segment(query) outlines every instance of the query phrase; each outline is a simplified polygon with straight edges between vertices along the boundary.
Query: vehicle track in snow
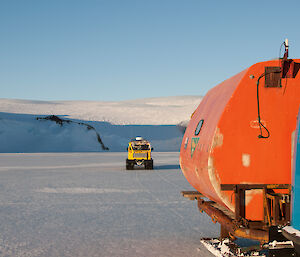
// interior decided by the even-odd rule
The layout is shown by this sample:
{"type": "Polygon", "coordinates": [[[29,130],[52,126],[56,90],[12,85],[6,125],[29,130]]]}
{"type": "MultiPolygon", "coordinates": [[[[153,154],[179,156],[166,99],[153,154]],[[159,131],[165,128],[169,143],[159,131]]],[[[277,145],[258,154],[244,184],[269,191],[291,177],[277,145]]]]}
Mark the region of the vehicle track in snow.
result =
{"type": "MultiPolygon", "coordinates": [[[[140,178],[141,174],[140,174],[139,170],[135,170],[135,177],[138,184],[160,205],[164,204],[165,201],[163,201],[159,198],[147,187],[143,184],[140,178]]],[[[168,208],[172,214],[180,219],[180,223],[182,226],[186,226],[186,218],[181,214],[170,206],[165,206],[165,208],[168,208]]],[[[162,178],[166,184],[174,185],[179,188],[180,188],[180,186],[171,182],[170,182],[161,175],[159,171],[155,172],[156,176],[158,174],[160,178],[162,178]]],[[[192,230],[199,233],[200,235],[200,230],[192,226],[194,225],[189,224],[190,230],[192,230]]],[[[185,204],[186,203],[182,201],[181,204],[185,204]]],[[[178,193],[179,194],[180,190],[178,193]]]]}
{"type": "Polygon", "coordinates": [[[195,203],[184,198],[180,195],[180,190],[187,190],[191,187],[178,169],[177,160],[178,153],[154,153],[154,159],[157,164],[155,170],[146,170],[139,168],[126,172],[125,167],[126,152],[121,153],[67,153],[21,154],[0,154],[0,202],[1,206],[0,225],[0,256],[54,256],[77,257],[89,256],[94,257],[121,256],[126,257],[137,256],[154,257],[158,256],[171,257],[187,256],[192,257],[208,257],[212,256],[205,248],[200,246],[199,239],[204,236],[211,237],[218,235],[218,226],[209,222],[209,217],[199,214],[195,203]],[[202,252],[196,251],[200,247],[202,252]]]}
{"type": "Polygon", "coordinates": [[[180,190],[182,190],[181,186],[173,182],[172,182],[165,178],[165,176],[163,176],[161,172],[158,171],[155,173],[167,183],[176,187],[180,190]]]}

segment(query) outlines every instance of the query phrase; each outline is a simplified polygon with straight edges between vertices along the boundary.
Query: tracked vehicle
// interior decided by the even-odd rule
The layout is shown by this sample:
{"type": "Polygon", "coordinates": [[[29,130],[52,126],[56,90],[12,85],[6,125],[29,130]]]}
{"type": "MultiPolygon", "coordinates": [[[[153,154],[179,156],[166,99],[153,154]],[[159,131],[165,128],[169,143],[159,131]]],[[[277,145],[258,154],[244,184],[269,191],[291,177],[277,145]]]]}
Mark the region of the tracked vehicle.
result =
{"type": "Polygon", "coordinates": [[[133,169],[135,165],[140,166],[144,166],[145,169],[153,169],[153,160],[151,156],[151,151],[154,149],[151,146],[150,142],[146,140],[141,137],[135,137],[137,138],[131,140],[129,143],[127,148],[128,152],[128,157],[126,160],[126,169],[129,170],[133,169]]]}

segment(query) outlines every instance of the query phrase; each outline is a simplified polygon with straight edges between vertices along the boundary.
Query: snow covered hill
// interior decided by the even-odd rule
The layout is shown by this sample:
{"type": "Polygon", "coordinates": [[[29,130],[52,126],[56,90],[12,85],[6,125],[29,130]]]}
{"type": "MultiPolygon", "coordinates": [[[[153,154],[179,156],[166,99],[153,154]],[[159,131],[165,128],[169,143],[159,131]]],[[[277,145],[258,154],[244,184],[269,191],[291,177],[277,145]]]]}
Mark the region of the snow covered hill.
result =
{"type": "Polygon", "coordinates": [[[116,102],[76,101],[38,101],[7,99],[0,99],[0,152],[67,152],[100,151],[104,150],[97,140],[97,133],[100,136],[105,146],[112,151],[125,151],[128,141],[135,136],[141,136],[150,140],[156,151],[178,151],[180,146],[182,135],[182,131],[177,125],[188,121],[190,116],[200,102],[202,98],[201,96],[180,96],[174,97],[150,98],[116,102]],[[42,118],[49,115],[55,115],[62,119],[74,121],[75,122],[60,124],[50,120],[37,120],[37,118],[42,118]],[[95,129],[89,129],[88,126],[92,126],[95,129]],[[77,123],[84,123],[84,126],[77,123]]]}
{"type": "Polygon", "coordinates": [[[175,125],[184,120],[187,120],[203,98],[200,96],[175,96],[173,97],[149,98],[126,101],[113,102],[79,101],[38,101],[7,99],[0,99],[0,112],[20,114],[49,115],[61,115],[73,119],[89,121],[103,121],[118,125],[175,125]]]}

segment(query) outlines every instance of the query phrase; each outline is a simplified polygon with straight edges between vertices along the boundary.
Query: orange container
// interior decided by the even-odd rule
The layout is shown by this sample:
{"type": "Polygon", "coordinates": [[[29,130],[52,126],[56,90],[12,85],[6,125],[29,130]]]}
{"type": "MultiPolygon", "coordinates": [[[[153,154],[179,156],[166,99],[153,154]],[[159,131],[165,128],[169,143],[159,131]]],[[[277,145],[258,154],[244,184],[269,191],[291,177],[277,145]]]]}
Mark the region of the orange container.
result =
{"type": "MultiPolygon", "coordinates": [[[[210,199],[234,211],[234,199],[233,192],[221,191],[221,184],[291,184],[291,160],[292,138],[296,128],[297,113],[300,102],[300,59],[286,61],[283,71],[279,69],[280,64],[279,60],[270,61],[258,63],[241,72],[210,90],[203,99],[192,116],[183,138],[180,154],[180,165],[185,177],[194,188],[210,199]],[[258,117],[257,87],[259,91],[260,123],[268,129],[259,125],[258,117]],[[269,138],[258,138],[259,135],[267,136],[269,130],[269,138]],[[256,85],[259,78],[259,86],[256,85]]],[[[262,190],[248,190],[246,194],[246,218],[252,220],[263,220],[262,190]]]]}

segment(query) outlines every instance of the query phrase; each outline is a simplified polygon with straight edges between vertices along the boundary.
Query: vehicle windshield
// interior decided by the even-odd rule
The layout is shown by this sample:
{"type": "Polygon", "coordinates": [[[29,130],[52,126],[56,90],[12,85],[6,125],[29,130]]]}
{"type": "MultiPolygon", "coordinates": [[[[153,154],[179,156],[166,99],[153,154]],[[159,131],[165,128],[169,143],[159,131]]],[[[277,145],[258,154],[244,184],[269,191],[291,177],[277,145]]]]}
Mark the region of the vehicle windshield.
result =
{"type": "Polygon", "coordinates": [[[135,142],[133,142],[132,145],[133,150],[150,150],[150,145],[145,143],[135,142]]]}

